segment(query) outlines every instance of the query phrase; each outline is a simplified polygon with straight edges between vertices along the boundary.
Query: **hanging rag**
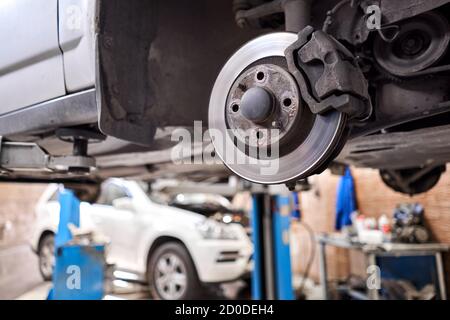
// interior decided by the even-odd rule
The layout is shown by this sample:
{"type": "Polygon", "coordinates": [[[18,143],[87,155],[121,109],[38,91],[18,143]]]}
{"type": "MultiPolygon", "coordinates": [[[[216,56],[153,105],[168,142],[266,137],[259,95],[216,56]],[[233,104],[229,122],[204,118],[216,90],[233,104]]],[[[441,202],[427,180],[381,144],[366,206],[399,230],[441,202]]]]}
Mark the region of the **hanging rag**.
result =
{"type": "Polygon", "coordinates": [[[341,179],[339,183],[337,191],[336,212],[336,216],[335,229],[339,231],[344,227],[352,224],[351,218],[351,214],[357,210],[357,207],[355,191],[354,180],[350,168],[347,167],[344,175],[341,179]]]}

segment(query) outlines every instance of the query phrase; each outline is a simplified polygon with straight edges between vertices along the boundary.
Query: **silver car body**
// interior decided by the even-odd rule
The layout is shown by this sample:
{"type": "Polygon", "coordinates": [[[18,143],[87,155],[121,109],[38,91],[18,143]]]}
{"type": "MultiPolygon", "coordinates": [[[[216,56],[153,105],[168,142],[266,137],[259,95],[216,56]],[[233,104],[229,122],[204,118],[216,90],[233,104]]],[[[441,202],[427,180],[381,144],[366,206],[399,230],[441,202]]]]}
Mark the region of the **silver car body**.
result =
{"type": "Polygon", "coordinates": [[[0,41],[4,44],[0,50],[0,115],[10,113],[29,106],[95,86],[95,36],[96,0],[6,0],[0,2],[0,19],[2,23],[0,30],[0,41]]]}

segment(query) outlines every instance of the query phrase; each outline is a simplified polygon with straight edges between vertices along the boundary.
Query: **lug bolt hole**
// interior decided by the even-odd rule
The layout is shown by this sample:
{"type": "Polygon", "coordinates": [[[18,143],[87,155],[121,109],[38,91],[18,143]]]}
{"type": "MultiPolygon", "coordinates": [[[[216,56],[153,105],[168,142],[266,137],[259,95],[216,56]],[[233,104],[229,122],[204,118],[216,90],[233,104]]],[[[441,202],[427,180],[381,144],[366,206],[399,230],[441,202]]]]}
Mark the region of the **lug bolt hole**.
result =
{"type": "Polygon", "coordinates": [[[287,98],[283,100],[283,105],[286,107],[288,107],[292,105],[292,100],[289,98],[287,98]]]}
{"type": "Polygon", "coordinates": [[[237,112],[238,112],[240,108],[239,105],[235,104],[234,104],[231,109],[232,109],[232,111],[236,113],[237,112]]]}
{"type": "Polygon", "coordinates": [[[259,130],[256,134],[257,139],[259,140],[263,138],[264,136],[264,134],[260,131],[259,130]]]}
{"type": "Polygon", "coordinates": [[[257,80],[261,81],[264,80],[265,76],[264,72],[258,72],[256,76],[257,80]]]}

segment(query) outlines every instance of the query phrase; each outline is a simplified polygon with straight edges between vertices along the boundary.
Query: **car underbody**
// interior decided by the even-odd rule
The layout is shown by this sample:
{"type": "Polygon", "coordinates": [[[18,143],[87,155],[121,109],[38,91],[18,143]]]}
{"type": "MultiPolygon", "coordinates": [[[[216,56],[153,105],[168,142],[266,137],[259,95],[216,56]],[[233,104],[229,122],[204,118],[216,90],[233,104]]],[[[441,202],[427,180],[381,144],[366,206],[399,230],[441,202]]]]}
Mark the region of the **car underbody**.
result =
{"type": "MultiPolygon", "coordinates": [[[[7,112],[0,108],[1,163],[2,181],[52,181],[96,183],[108,177],[115,176],[152,180],[161,176],[186,176],[199,180],[229,175],[230,171],[252,182],[266,184],[285,183],[293,189],[297,183],[328,168],[338,168],[347,165],[379,169],[384,182],[399,192],[414,194],[429,190],[436,184],[450,159],[450,56],[447,49],[450,41],[450,5],[448,0],[321,0],[215,0],[180,1],[172,0],[137,1],[98,0],[95,17],[95,82],[93,86],[47,101],[7,112]],[[223,133],[231,142],[231,147],[246,159],[252,158],[251,149],[271,149],[275,143],[280,152],[273,158],[257,159],[256,164],[229,163],[213,138],[217,154],[225,165],[175,165],[170,149],[177,144],[170,136],[179,128],[194,129],[194,121],[201,121],[202,130],[210,129],[223,133]],[[280,169],[276,175],[261,176],[259,160],[278,161],[280,169]],[[255,135],[256,141],[248,142],[246,134],[255,135]],[[275,129],[275,134],[263,135],[275,129]]],[[[212,141],[200,141],[192,149],[201,154],[212,141]]]]}

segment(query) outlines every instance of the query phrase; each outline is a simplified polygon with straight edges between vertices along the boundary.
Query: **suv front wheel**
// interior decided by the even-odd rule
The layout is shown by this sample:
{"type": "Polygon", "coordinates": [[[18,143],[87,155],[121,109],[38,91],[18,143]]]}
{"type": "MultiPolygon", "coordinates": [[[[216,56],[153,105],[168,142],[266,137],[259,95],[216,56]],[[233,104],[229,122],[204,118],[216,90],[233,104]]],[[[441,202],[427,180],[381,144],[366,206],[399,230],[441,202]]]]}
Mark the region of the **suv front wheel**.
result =
{"type": "Polygon", "coordinates": [[[45,281],[51,281],[55,265],[55,253],[54,234],[46,234],[40,242],[38,252],[39,266],[39,270],[42,276],[45,281]]]}
{"type": "Polygon", "coordinates": [[[179,243],[171,242],[162,245],[156,249],[150,258],[147,277],[148,277],[149,287],[152,298],[162,300],[183,300],[198,299],[202,297],[203,293],[203,289],[198,277],[193,261],[184,246],[179,243]]]}

